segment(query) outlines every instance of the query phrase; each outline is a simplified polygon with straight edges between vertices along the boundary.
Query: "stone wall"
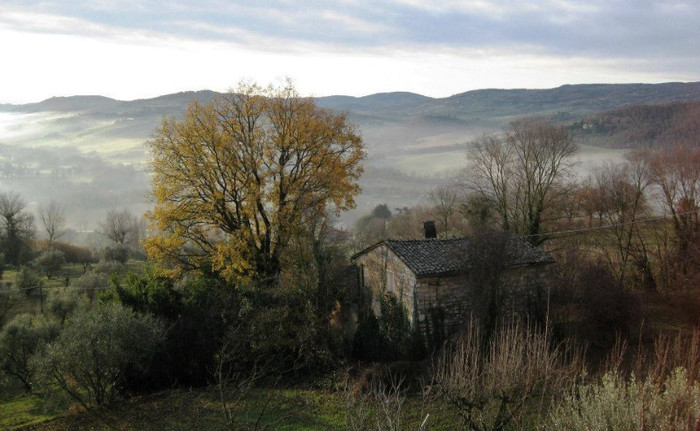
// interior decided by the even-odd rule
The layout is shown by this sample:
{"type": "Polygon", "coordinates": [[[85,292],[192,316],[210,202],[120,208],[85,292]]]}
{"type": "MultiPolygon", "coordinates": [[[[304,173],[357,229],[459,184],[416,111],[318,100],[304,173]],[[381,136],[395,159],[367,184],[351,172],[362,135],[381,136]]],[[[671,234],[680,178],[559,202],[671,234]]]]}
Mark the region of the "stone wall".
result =
{"type": "MultiPolygon", "coordinates": [[[[472,316],[482,321],[489,312],[489,296],[485,288],[480,287],[467,275],[454,275],[432,276],[417,278],[413,273],[389,248],[382,244],[355,258],[355,263],[360,269],[360,283],[371,292],[371,307],[375,315],[380,315],[380,298],[394,294],[406,308],[409,320],[414,327],[417,323],[425,331],[427,325],[433,325],[437,315],[441,320],[446,331],[451,332],[468,321],[472,316]],[[394,291],[390,293],[388,283],[393,277],[394,291]]],[[[545,306],[547,296],[541,297],[547,282],[548,265],[532,265],[508,269],[501,275],[498,285],[503,294],[499,306],[502,318],[525,315],[533,313],[533,305],[545,306]]]]}
{"type": "Polygon", "coordinates": [[[413,325],[414,317],[414,288],[416,284],[416,277],[396,255],[383,244],[382,244],[355,259],[355,263],[361,270],[360,280],[361,284],[370,289],[372,294],[372,308],[377,317],[380,313],[380,297],[394,294],[408,311],[408,319],[413,325]],[[393,279],[393,292],[390,292],[389,282],[393,279]]]}
{"type": "MultiPolygon", "coordinates": [[[[418,279],[416,288],[417,318],[419,323],[424,331],[427,325],[433,326],[437,324],[436,319],[441,319],[446,331],[452,332],[473,317],[482,321],[488,316],[490,296],[486,287],[480,287],[467,275],[453,275],[448,276],[422,277],[418,279]]],[[[502,293],[499,307],[501,319],[531,314],[546,305],[546,297],[543,293],[547,282],[547,265],[532,266],[513,268],[502,274],[498,282],[498,287],[502,293]]]]}

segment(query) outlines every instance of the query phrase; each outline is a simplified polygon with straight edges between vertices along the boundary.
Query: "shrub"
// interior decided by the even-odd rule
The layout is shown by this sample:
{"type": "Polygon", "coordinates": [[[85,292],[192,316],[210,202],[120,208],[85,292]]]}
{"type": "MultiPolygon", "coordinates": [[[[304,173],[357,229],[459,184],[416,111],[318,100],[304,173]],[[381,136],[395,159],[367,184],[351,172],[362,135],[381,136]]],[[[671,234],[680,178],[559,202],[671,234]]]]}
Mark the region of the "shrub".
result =
{"type": "Polygon", "coordinates": [[[162,338],[162,326],[158,321],[147,315],[140,315],[119,304],[112,303],[81,310],[74,313],[56,340],[48,345],[43,356],[34,358],[43,379],[50,385],[55,385],[86,408],[96,405],[107,405],[126,394],[125,382],[132,375],[143,375],[148,371],[151,359],[162,338]]]}
{"type": "Polygon", "coordinates": [[[549,413],[547,429],[564,429],[573,431],[622,430],[683,430],[697,429],[700,424],[700,383],[690,380],[685,369],[678,367],[665,381],[659,381],[649,378],[643,381],[632,376],[628,380],[615,373],[606,373],[600,382],[578,386],[555,408],[549,413]]]}
{"type": "Polygon", "coordinates": [[[0,283],[0,329],[2,328],[5,322],[6,317],[11,316],[11,312],[17,302],[13,295],[9,288],[12,285],[8,283],[0,283]]]}
{"type": "Polygon", "coordinates": [[[56,275],[62,268],[66,261],[64,253],[58,250],[51,249],[43,252],[34,260],[34,265],[39,268],[42,273],[49,279],[56,275]]]}
{"type": "Polygon", "coordinates": [[[347,429],[353,431],[373,429],[395,431],[406,429],[426,430],[428,416],[417,418],[422,422],[411,421],[406,412],[407,391],[403,379],[392,374],[387,381],[373,380],[365,392],[358,392],[347,386],[344,394],[346,403],[345,416],[347,429]]]}
{"type": "Polygon", "coordinates": [[[63,326],[69,315],[73,313],[81,304],[80,293],[73,289],[58,289],[50,291],[45,309],[52,315],[61,326],[63,326]]]}
{"type": "Polygon", "coordinates": [[[425,354],[425,342],[420,330],[411,328],[405,307],[393,296],[380,300],[380,316],[376,317],[369,311],[359,323],[353,342],[353,356],[359,359],[373,361],[392,361],[402,359],[422,359],[425,354]]]}
{"type": "Polygon", "coordinates": [[[113,282],[113,293],[121,303],[139,312],[150,313],[156,316],[168,319],[176,318],[182,312],[183,304],[183,299],[180,291],[175,288],[173,281],[169,278],[159,276],[147,270],[143,274],[129,273],[126,278],[124,284],[113,282]]]}
{"type": "MultiPolygon", "coordinates": [[[[141,273],[128,275],[123,282],[114,280],[110,289],[101,296],[103,300],[121,303],[135,311],[153,314],[167,325],[167,329],[162,346],[153,358],[154,366],[146,378],[128,380],[129,389],[143,391],[169,387],[175,383],[188,386],[208,384],[211,380],[211,373],[215,367],[215,355],[220,349],[228,328],[237,326],[239,321],[239,310],[236,290],[219,280],[206,277],[186,278],[177,285],[172,279],[160,276],[155,272],[147,268],[141,273]]],[[[247,346],[247,338],[239,343],[247,346]]]]}
{"type": "Polygon", "coordinates": [[[83,272],[85,273],[90,265],[95,263],[99,260],[95,256],[90,248],[75,245],[61,242],[53,242],[52,247],[57,250],[61,251],[64,254],[66,262],[82,264],[83,268],[83,272]]]}
{"type": "Polygon", "coordinates": [[[452,343],[447,346],[438,360],[433,375],[433,387],[441,397],[449,401],[457,408],[466,429],[481,430],[487,429],[500,430],[515,425],[522,425],[522,414],[528,401],[537,396],[544,400],[561,391],[566,392],[568,384],[573,384],[581,369],[580,355],[571,353],[565,346],[551,346],[547,334],[514,323],[498,328],[487,341],[481,335],[477,323],[473,320],[463,333],[452,343]]]}
{"type": "Polygon", "coordinates": [[[106,276],[110,276],[114,274],[122,273],[125,269],[124,265],[116,261],[105,260],[101,260],[93,267],[92,272],[97,274],[101,274],[106,276]]]}
{"type": "Polygon", "coordinates": [[[42,286],[43,286],[43,282],[36,273],[35,271],[28,267],[23,266],[18,269],[15,281],[15,287],[23,291],[26,296],[30,296],[35,290],[42,286]]]}
{"type": "Polygon", "coordinates": [[[129,251],[127,247],[123,245],[117,245],[113,247],[105,247],[103,254],[104,260],[118,262],[124,265],[127,261],[129,256],[129,251]]]}
{"type": "Polygon", "coordinates": [[[41,316],[28,314],[21,314],[12,319],[0,332],[0,371],[8,377],[19,380],[27,393],[31,393],[34,387],[36,367],[32,363],[31,358],[48,342],[55,338],[58,333],[58,327],[41,316]]]}
{"type": "Polygon", "coordinates": [[[316,313],[311,292],[298,285],[291,284],[286,286],[277,285],[264,288],[248,287],[241,289],[242,312],[236,338],[244,337],[250,348],[246,353],[250,358],[244,359],[247,363],[258,362],[267,362],[269,369],[279,372],[291,372],[297,374],[308,372],[316,373],[326,371],[332,364],[333,358],[332,343],[329,339],[328,321],[316,313]]]}
{"type": "Polygon", "coordinates": [[[383,360],[385,353],[384,347],[386,342],[382,338],[379,329],[378,319],[372,314],[368,313],[359,320],[357,329],[354,335],[352,350],[353,356],[358,359],[372,361],[383,360]]]}
{"type": "Polygon", "coordinates": [[[87,272],[77,279],[74,279],[71,284],[71,289],[76,289],[74,290],[82,293],[92,302],[96,296],[96,292],[106,290],[110,285],[109,274],[98,271],[97,266],[91,271],[87,272]]]}
{"type": "Polygon", "coordinates": [[[607,351],[612,347],[618,337],[625,339],[636,339],[641,326],[642,318],[641,306],[637,297],[626,291],[609,270],[601,264],[589,264],[583,268],[580,276],[581,300],[583,316],[579,333],[585,340],[593,351],[592,353],[607,351]]]}

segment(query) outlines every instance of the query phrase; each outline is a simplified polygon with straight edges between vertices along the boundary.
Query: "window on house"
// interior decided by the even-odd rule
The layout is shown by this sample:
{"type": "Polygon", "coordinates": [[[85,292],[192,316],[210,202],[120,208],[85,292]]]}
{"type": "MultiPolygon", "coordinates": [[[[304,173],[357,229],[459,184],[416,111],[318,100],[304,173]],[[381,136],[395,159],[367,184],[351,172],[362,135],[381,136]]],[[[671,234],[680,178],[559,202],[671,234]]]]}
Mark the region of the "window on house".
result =
{"type": "Polygon", "coordinates": [[[386,278],[387,278],[387,282],[386,289],[387,293],[394,293],[395,289],[394,280],[394,275],[391,271],[387,271],[386,278]]]}

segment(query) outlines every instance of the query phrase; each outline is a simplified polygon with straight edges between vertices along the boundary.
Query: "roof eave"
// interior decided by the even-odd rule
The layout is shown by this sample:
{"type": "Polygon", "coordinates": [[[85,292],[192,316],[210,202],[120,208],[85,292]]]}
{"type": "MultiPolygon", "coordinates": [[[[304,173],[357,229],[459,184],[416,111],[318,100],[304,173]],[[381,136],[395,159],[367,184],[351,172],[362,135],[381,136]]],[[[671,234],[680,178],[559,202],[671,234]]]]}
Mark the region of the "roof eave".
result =
{"type": "Polygon", "coordinates": [[[374,249],[386,243],[385,239],[374,244],[369,246],[362,250],[356,253],[349,258],[352,260],[354,260],[361,255],[365,254],[374,249]]]}

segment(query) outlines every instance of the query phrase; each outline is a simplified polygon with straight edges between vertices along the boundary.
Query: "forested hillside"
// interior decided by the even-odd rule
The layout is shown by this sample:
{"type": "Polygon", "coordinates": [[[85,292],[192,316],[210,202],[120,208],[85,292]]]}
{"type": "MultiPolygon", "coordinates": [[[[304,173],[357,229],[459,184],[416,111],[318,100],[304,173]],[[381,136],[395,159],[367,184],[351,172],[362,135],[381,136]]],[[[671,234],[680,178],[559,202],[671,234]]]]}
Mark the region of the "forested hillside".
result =
{"type": "Polygon", "coordinates": [[[700,102],[670,102],[670,103],[647,105],[635,105],[592,115],[581,121],[574,123],[573,127],[579,137],[588,141],[602,145],[619,148],[642,148],[679,145],[700,146],[700,102]]]}

